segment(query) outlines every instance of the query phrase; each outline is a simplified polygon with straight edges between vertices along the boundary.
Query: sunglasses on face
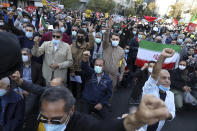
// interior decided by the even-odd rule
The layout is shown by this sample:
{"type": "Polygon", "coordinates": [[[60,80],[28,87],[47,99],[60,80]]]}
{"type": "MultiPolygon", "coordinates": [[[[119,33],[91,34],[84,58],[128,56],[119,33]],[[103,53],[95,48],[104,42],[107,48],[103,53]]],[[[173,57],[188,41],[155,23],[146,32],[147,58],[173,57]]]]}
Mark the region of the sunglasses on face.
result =
{"type": "Polygon", "coordinates": [[[55,35],[53,35],[53,39],[54,38],[60,39],[61,36],[55,35]]]}
{"type": "MultiPolygon", "coordinates": [[[[58,118],[53,118],[50,120],[46,117],[40,113],[38,117],[38,121],[42,123],[47,123],[51,122],[49,123],[59,125],[63,123],[65,116],[58,118]]],[[[69,115],[67,118],[68,120],[69,115]]]]}

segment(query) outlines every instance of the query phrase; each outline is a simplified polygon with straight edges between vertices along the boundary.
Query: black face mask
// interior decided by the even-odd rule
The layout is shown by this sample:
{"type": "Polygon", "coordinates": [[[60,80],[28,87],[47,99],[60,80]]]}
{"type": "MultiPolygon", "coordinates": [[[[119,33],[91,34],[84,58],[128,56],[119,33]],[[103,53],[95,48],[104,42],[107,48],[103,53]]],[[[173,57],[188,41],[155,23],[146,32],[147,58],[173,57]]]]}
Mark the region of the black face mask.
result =
{"type": "Polygon", "coordinates": [[[79,43],[83,43],[84,42],[84,38],[82,37],[77,37],[77,40],[79,43]]]}

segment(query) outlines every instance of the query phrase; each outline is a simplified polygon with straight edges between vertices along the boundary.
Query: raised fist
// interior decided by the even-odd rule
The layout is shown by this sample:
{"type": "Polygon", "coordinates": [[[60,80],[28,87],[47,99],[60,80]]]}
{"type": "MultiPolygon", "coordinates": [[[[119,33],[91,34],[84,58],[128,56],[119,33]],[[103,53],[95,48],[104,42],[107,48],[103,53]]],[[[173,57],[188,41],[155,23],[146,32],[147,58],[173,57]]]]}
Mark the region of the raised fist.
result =
{"type": "Polygon", "coordinates": [[[174,50],[169,48],[165,48],[162,52],[161,55],[167,58],[169,58],[173,56],[175,52],[174,50]]]}

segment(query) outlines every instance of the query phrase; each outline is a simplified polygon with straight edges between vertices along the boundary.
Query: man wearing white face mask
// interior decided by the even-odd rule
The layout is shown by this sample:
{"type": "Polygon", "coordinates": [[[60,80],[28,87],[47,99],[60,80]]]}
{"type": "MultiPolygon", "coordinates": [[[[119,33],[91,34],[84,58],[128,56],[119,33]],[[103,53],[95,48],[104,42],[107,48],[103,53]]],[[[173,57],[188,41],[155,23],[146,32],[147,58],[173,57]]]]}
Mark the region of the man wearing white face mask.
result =
{"type": "Polygon", "coordinates": [[[175,95],[175,104],[178,111],[180,111],[182,109],[183,105],[184,92],[192,92],[192,90],[190,86],[191,85],[188,71],[187,66],[187,62],[184,60],[180,60],[178,68],[173,70],[171,74],[172,74],[171,80],[172,82],[172,88],[175,95]]]}
{"type": "Polygon", "coordinates": [[[22,54],[23,67],[21,71],[22,77],[23,79],[33,83],[36,84],[42,85],[43,84],[42,81],[43,83],[42,78],[42,74],[41,65],[37,64],[39,63],[33,62],[32,63],[31,57],[32,59],[31,50],[27,48],[23,48],[21,52],[22,54]]]}
{"type": "MultiPolygon", "coordinates": [[[[41,65],[37,64],[39,63],[34,62],[31,60],[32,56],[31,54],[31,50],[27,48],[23,48],[21,52],[22,56],[23,65],[21,71],[21,77],[25,80],[31,83],[37,84],[39,85],[43,85],[43,81],[42,74],[41,65]]],[[[26,127],[32,127],[32,125],[28,123],[31,123],[30,120],[31,122],[33,117],[35,121],[36,120],[35,115],[33,115],[34,110],[36,110],[35,106],[39,103],[38,100],[38,96],[31,93],[25,92],[27,91],[22,91],[24,99],[25,99],[25,121],[26,127]]]]}
{"type": "MultiPolygon", "coordinates": [[[[146,82],[143,88],[143,95],[147,94],[151,94],[154,95],[164,101],[166,106],[170,112],[168,118],[166,119],[170,120],[174,119],[175,115],[175,110],[174,95],[170,90],[171,81],[170,80],[170,75],[168,71],[163,69],[161,69],[164,62],[166,58],[169,58],[173,56],[175,51],[171,49],[167,48],[165,48],[161,54],[157,62],[154,67],[151,75],[147,81],[146,82]]],[[[165,124],[165,120],[163,120],[158,122],[153,125],[146,125],[143,127],[144,131],[160,131],[164,125],[165,124]]]]}
{"type": "Polygon", "coordinates": [[[87,113],[88,113],[91,111],[93,111],[99,115],[102,119],[106,119],[109,118],[109,108],[108,110],[109,99],[111,98],[112,94],[112,82],[110,78],[104,71],[104,69],[105,63],[103,59],[99,58],[96,59],[94,65],[94,69],[92,69],[89,65],[88,60],[89,62],[90,53],[89,51],[85,51],[83,54],[83,60],[81,64],[81,68],[84,73],[85,71],[86,76],[86,80],[85,87],[82,94],[83,103],[82,106],[82,112],[87,113]]]}
{"type": "Polygon", "coordinates": [[[112,80],[113,90],[113,92],[117,84],[117,81],[121,82],[122,81],[125,69],[124,58],[125,58],[125,54],[124,49],[122,49],[119,45],[120,38],[119,34],[113,33],[110,40],[108,39],[111,37],[109,37],[111,26],[112,28],[112,20],[109,20],[108,27],[104,35],[103,48],[103,59],[104,59],[106,63],[105,64],[105,70],[109,75],[112,80]],[[124,61],[123,62],[120,67],[120,61],[124,61]],[[119,71],[119,67],[120,69],[120,73],[117,71],[119,71]],[[112,42],[109,42],[110,41],[112,42]]]}

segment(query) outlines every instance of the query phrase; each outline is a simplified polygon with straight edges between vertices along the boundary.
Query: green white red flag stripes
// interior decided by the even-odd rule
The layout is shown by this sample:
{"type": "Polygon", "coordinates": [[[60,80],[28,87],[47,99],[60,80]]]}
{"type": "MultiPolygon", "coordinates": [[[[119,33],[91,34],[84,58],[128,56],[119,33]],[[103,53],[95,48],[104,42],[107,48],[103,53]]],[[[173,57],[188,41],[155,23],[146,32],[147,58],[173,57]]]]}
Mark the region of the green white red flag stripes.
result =
{"type": "Polygon", "coordinates": [[[40,28],[45,29],[46,27],[46,26],[43,16],[41,16],[40,19],[39,25],[39,29],[42,29],[40,28]]]}
{"type": "Polygon", "coordinates": [[[142,67],[144,64],[149,62],[150,61],[157,61],[159,57],[159,56],[163,50],[163,49],[168,48],[174,49],[175,51],[175,55],[173,57],[169,58],[166,59],[163,65],[163,68],[168,69],[173,69],[175,65],[175,63],[179,60],[180,56],[179,54],[181,50],[181,47],[177,45],[170,45],[158,43],[151,42],[143,40],[141,40],[139,44],[140,46],[138,50],[138,52],[135,64],[138,66],[142,67]]]}

